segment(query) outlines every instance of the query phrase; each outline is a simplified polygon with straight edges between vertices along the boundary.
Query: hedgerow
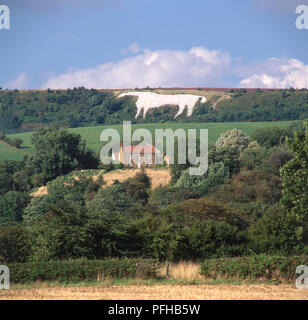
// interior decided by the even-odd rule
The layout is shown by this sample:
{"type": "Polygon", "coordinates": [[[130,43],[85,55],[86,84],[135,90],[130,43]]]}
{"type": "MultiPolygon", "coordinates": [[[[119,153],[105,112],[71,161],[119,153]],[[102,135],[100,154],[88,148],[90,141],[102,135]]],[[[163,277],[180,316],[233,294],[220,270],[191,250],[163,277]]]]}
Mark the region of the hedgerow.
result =
{"type": "Polygon", "coordinates": [[[36,281],[47,281],[70,282],[88,281],[99,280],[107,278],[147,278],[154,277],[158,268],[158,264],[154,260],[136,259],[118,259],[90,260],[81,259],[77,260],[41,262],[20,263],[8,264],[10,271],[10,281],[13,283],[28,283],[36,281]]]}
{"type": "Polygon", "coordinates": [[[210,259],[203,262],[201,269],[201,274],[208,278],[220,278],[253,279],[283,280],[288,281],[295,280],[298,276],[296,273],[297,266],[304,265],[308,265],[308,256],[301,256],[283,257],[279,256],[257,255],[259,256],[228,258],[210,259]]]}

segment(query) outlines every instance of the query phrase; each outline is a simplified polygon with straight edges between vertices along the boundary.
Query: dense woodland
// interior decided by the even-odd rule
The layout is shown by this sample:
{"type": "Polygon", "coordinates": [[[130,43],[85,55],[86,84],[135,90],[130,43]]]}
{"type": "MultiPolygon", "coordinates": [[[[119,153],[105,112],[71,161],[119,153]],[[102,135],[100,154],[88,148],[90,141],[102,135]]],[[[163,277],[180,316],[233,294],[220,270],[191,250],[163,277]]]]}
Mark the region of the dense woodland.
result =
{"type": "Polygon", "coordinates": [[[102,259],[107,257],[152,258],[159,260],[193,260],[198,261],[210,258],[247,256],[259,254],[280,255],[286,256],[307,253],[308,187],[308,123],[296,122],[286,129],[273,128],[256,130],[250,137],[236,129],[225,132],[209,149],[209,171],[203,176],[192,176],[188,174],[189,165],[171,165],[172,182],[168,186],[151,189],[151,181],[144,172],[137,172],[135,177],[123,182],[116,181],[110,186],[104,186],[104,172],[119,168],[112,166],[105,167],[100,164],[97,154],[86,148],[80,136],[57,127],[38,129],[31,138],[37,152],[21,161],[0,161],[0,262],[7,263],[16,262],[51,261],[84,258],[89,259],[102,259]],[[47,185],[49,194],[34,197],[31,192],[43,185],[47,185]],[[93,181],[90,169],[102,169],[100,178],[93,181]],[[74,179],[74,170],[86,170],[78,175],[79,179],[74,179]]]}
{"type": "Polygon", "coordinates": [[[252,91],[243,89],[226,91],[226,94],[231,95],[233,99],[221,101],[213,110],[211,103],[197,103],[192,116],[188,118],[186,112],[174,119],[177,112],[177,108],[165,106],[148,112],[144,120],[142,114],[135,120],[137,110],[133,97],[125,97],[118,100],[112,91],[89,90],[84,88],[75,88],[66,90],[28,91],[18,91],[0,90],[0,132],[7,133],[32,131],[39,127],[47,127],[54,125],[73,128],[83,126],[91,126],[109,124],[121,124],[123,119],[130,120],[134,123],[169,122],[173,121],[186,122],[221,122],[254,121],[300,120],[308,118],[308,90],[286,90],[266,91],[258,90],[252,91]]]}

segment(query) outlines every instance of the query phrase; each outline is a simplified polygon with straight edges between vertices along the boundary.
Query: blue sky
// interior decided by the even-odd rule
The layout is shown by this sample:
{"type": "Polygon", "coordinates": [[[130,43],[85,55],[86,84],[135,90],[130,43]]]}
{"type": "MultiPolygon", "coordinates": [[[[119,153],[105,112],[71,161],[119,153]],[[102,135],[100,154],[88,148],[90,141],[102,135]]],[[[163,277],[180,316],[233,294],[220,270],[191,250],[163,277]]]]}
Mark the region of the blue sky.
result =
{"type": "Polygon", "coordinates": [[[299,4],[308,5],[308,0],[189,0],[43,0],[0,0],[0,4],[9,5],[11,13],[11,30],[0,30],[0,85],[4,88],[64,88],[78,86],[101,88],[130,88],[151,86],[160,87],[185,86],[206,87],[308,87],[308,30],[297,30],[295,26],[296,17],[295,10],[299,4]]]}

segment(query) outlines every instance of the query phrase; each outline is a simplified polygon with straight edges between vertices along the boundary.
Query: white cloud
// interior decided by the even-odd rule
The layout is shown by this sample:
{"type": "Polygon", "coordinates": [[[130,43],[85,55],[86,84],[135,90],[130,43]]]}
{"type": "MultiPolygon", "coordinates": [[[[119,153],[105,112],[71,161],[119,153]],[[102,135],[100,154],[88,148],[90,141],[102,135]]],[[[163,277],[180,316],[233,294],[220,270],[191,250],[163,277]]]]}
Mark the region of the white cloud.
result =
{"type": "Polygon", "coordinates": [[[135,42],[133,43],[127,48],[121,51],[121,53],[126,55],[127,54],[133,53],[136,54],[140,52],[141,50],[142,52],[142,50],[138,44],[138,43],[135,42]]]}
{"type": "Polygon", "coordinates": [[[170,87],[179,86],[183,87],[192,86],[221,86],[223,81],[223,74],[227,73],[231,64],[231,59],[228,53],[223,53],[219,51],[209,50],[202,47],[195,47],[188,51],[160,50],[154,51],[146,50],[141,54],[124,59],[116,63],[108,63],[97,66],[93,68],[77,70],[71,70],[66,73],[58,75],[49,79],[43,84],[42,88],[69,88],[81,86],[88,88],[125,88],[144,87],[148,86],[155,87],[170,87]]]}
{"type": "MultiPolygon", "coordinates": [[[[99,65],[86,69],[73,69],[61,74],[50,73],[44,76],[45,81],[38,87],[45,89],[70,88],[82,86],[88,88],[143,88],[148,86],[153,87],[236,87],[259,88],[308,88],[308,65],[298,59],[278,58],[272,58],[259,62],[254,61],[246,62],[236,58],[232,59],[229,54],[215,50],[209,50],[203,47],[194,47],[187,51],[173,50],[141,50],[139,44],[135,43],[129,47],[131,52],[138,52],[117,62],[112,62],[99,65]]],[[[25,89],[30,87],[28,78],[25,73],[21,73],[16,79],[7,82],[3,87],[11,89],[25,89]]]]}
{"type": "Polygon", "coordinates": [[[27,76],[24,72],[20,74],[16,79],[8,81],[8,82],[3,85],[3,88],[12,89],[27,89],[29,85],[29,81],[27,76]]]}
{"type": "MultiPolygon", "coordinates": [[[[69,88],[81,86],[88,88],[113,88],[158,87],[223,87],[234,86],[252,88],[308,88],[308,66],[298,59],[278,58],[271,58],[261,62],[253,62],[245,63],[236,59],[232,60],[229,54],[213,50],[209,50],[203,47],[194,47],[188,51],[160,50],[156,51],[146,50],[139,54],[122,60],[116,63],[106,63],[89,69],[71,70],[66,73],[51,76],[42,86],[42,88],[69,88]],[[234,78],[240,79],[238,85],[234,84],[234,78]],[[233,82],[227,82],[231,77],[233,82]]],[[[133,46],[137,50],[139,46],[133,46]]]]}
{"type": "Polygon", "coordinates": [[[287,88],[291,87],[298,88],[308,88],[308,65],[306,65],[301,61],[296,59],[276,58],[271,58],[264,63],[258,65],[259,72],[254,73],[253,74],[254,70],[252,70],[252,74],[240,82],[240,87],[253,88],[287,88]]]}

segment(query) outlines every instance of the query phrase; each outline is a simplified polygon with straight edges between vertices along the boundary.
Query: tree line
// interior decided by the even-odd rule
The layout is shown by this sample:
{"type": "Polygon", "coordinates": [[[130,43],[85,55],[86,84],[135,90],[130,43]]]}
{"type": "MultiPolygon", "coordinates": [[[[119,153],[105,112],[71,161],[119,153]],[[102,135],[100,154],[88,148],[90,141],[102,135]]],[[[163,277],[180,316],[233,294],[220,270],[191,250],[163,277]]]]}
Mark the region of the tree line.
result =
{"type": "Polygon", "coordinates": [[[178,122],[220,122],[261,121],[300,120],[308,118],[308,90],[295,90],[265,91],[260,90],[252,91],[247,91],[243,89],[226,92],[233,98],[228,100],[222,100],[214,109],[210,103],[197,103],[192,116],[188,118],[186,111],[174,120],[178,108],[166,106],[148,111],[144,119],[142,114],[135,120],[135,116],[137,112],[134,97],[126,97],[118,99],[112,91],[100,91],[81,87],[67,90],[25,91],[18,91],[0,90],[0,131],[6,133],[33,131],[41,127],[49,127],[53,125],[68,128],[87,126],[121,124],[123,119],[137,123],[178,122]]]}
{"type": "Polygon", "coordinates": [[[307,188],[308,170],[308,124],[300,122],[291,125],[286,131],[276,128],[256,130],[250,138],[237,129],[226,131],[209,149],[209,170],[204,176],[192,176],[188,175],[189,165],[171,165],[172,182],[167,186],[161,186],[152,190],[151,181],[144,171],[137,172],[135,176],[123,182],[116,181],[108,187],[104,180],[105,170],[96,170],[97,176],[94,180],[90,169],[100,169],[97,156],[85,147],[79,135],[57,128],[41,129],[33,134],[32,141],[36,151],[31,157],[27,156],[21,161],[0,161],[0,262],[23,262],[60,260],[84,258],[89,259],[101,259],[107,257],[153,258],[159,260],[203,260],[207,258],[234,257],[266,253],[272,255],[276,254],[285,256],[307,252],[308,192],[307,188]],[[46,185],[48,193],[33,196],[34,187],[46,185]]]}

